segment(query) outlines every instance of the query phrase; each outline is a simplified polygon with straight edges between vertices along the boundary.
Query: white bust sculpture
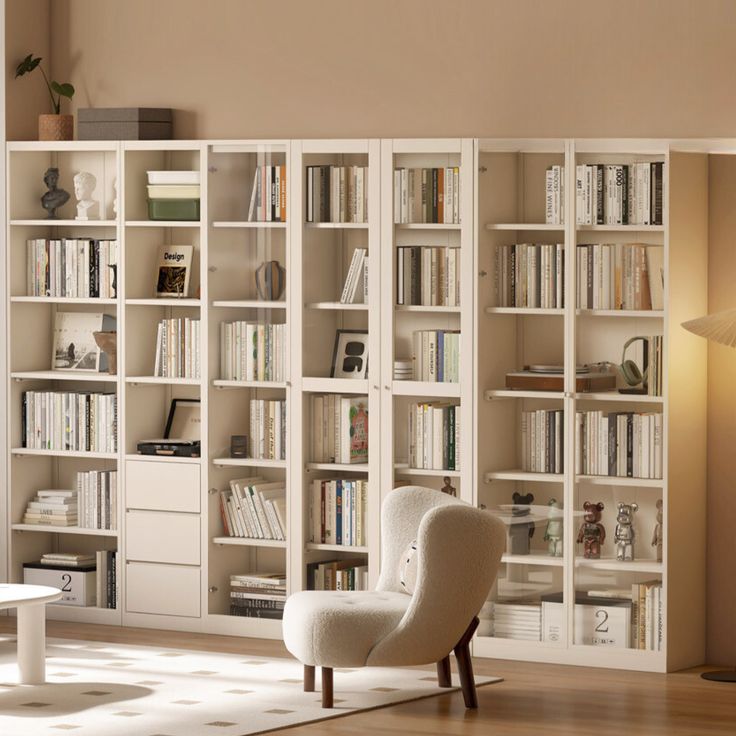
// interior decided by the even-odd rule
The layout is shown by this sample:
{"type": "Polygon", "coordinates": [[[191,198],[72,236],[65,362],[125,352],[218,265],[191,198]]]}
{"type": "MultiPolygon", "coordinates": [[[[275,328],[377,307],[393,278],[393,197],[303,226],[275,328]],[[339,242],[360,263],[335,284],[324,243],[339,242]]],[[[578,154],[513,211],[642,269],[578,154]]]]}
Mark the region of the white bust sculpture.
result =
{"type": "Polygon", "coordinates": [[[91,198],[96,185],[96,177],[91,173],[82,171],[76,174],[73,179],[75,194],[77,201],[77,220],[90,220],[99,219],[99,202],[91,198]]]}

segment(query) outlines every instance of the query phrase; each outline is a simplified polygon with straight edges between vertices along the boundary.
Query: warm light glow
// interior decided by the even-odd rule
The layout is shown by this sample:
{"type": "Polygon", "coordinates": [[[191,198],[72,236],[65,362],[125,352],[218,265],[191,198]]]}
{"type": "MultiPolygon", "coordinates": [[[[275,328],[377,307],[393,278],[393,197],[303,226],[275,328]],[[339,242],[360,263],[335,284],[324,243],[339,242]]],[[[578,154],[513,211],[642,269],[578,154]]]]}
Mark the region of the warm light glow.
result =
{"type": "Polygon", "coordinates": [[[682,323],[683,327],[692,333],[731,347],[736,347],[736,308],[727,310],[695,319],[682,323]]]}

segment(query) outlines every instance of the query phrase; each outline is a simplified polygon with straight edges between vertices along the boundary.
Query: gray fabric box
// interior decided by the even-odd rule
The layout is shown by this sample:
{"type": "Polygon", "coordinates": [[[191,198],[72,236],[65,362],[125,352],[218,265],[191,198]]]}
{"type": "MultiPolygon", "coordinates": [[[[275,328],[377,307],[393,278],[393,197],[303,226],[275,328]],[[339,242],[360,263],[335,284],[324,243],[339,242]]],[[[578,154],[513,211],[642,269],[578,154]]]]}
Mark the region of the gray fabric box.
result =
{"type": "Polygon", "coordinates": [[[77,136],[79,140],[167,140],[173,138],[172,110],[168,108],[80,108],[77,112],[77,136]]]}

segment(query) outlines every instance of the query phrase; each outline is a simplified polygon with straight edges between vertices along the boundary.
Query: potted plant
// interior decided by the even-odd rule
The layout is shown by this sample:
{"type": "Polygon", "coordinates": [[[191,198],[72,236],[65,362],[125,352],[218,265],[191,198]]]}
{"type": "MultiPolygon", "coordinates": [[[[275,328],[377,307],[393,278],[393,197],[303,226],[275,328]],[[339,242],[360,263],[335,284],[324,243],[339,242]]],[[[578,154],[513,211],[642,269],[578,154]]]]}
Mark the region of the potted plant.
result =
{"type": "Polygon", "coordinates": [[[38,67],[42,73],[51,98],[54,114],[39,114],[39,140],[45,141],[54,140],[73,140],[73,114],[60,114],[61,98],[65,97],[71,100],[75,91],[73,86],[69,83],[59,83],[55,81],[50,82],[43,68],[39,66],[43,58],[35,57],[31,53],[20,62],[16,69],[15,77],[17,78],[31,72],[38,67]]]}

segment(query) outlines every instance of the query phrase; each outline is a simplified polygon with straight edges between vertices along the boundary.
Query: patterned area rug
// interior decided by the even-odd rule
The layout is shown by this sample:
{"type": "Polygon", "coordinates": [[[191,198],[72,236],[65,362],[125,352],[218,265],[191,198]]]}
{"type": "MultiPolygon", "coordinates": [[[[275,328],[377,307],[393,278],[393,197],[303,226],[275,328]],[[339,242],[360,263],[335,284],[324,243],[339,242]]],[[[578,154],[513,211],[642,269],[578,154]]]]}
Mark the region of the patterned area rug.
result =
{"type": "MultiPolygon", "coordinates": [[[[320,692],[304,693],[302,687],[302,667],[295,660],[58,639],[47,640],[47,684],[40,686],[18,686],[14,638],[0,636],[0,735],[5,736],[37,736],[68,732],[85,736],[246,736],[448,692],[437,687],[435,674],[417,669],[381,668],[338,669],[334,674],[335,709],[322,710],[320,692]]],[[[479,685],[497,682],[500,678],[476,678],[479,685]]]]}

